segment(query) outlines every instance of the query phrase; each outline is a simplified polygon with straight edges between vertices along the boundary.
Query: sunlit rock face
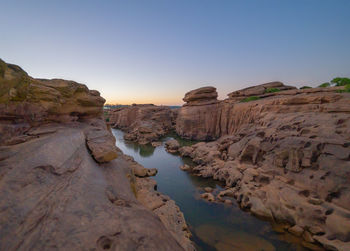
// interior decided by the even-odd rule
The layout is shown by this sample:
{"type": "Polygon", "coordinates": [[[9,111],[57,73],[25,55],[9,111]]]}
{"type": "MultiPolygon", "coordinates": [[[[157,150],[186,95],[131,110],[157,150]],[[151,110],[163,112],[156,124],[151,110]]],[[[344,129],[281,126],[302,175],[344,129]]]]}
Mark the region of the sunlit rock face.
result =
{"type": "Polygon", "coordinates": [[[155,175],[158,170],[144,168],[122,153],[115,145],[115,139],[102,118],[102,108],[105,101],[98,92],[89,90],[86,86],[72,81],[60,80],[46,80],[30,78],[19,66],[7,64],[0,60],[0,202],[0,250],[137,250],[193,250],[189,231],[185,231],[181,227],[186,225],[182,214],[172,200],[168,199],[167,208],[162,214],[163,219],[136,198],[138,191],[142,190],[142,196],[149,196],[156,192],[143,189],[145,185],[142,181],[136,182],[136,176],[143,177],[155,175]]]}
{"type": "Polygon", "coordinates": [[[102,116],[102,107],[105,101],[100,95],[98,91],[90,90],[84,85],[71,81],[56,79],[51,80],[37,79],[32,78],[18,66],[6,63],[0,59],[0,132],[0,142],[5,140],[10,136],[23,134],[29,127],[51,122],[69,122],[98,117],[102,116]]]}
{"type": "Polygon", "coordinates": [[[209,143],[204,142],[178,149],[181,155],[191,157],[198,165],[190,170],[196,174],[206,178],[210,177],[225,182],[228,189],[219,195],[216,201],[224,201],[225,196],[232,196],[236,198],[241,207],[250,210],[253,214],[284,224],[287,231],[304,239],[306,247],[317,249],[319,245],[332,250],[350,250],[350,196],[350,93],[338,92],[342,87],[319,88],[299,90],[291,88],[274,92],[261,94],[266,89],[264,85],[231,93],[229,98],[216,104],[216,109],[212,108],[213,104],[200,106],[186,105],[179,110],[176,128],[178,133],[185,137],[197,139],[217,139],[209,143]],[[245,96],[253,94],[258,96],[245,96]]]}

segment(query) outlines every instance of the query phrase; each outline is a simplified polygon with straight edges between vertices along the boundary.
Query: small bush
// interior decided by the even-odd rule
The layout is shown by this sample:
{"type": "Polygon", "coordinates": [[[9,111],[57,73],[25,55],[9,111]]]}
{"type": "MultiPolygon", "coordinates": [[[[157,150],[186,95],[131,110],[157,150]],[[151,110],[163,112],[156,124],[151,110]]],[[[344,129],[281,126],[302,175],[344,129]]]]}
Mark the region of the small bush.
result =
{"type": "Polygon", "coordinates": [[[300,87],[300,89],[309,89],[313,87],[308,86],[302,86],[304,87],[300,87]]]}
{"type": "Polygon", "coordinates": [[[337,90],[337,92],[342,93],[350,93],[350,84],[345,85],[345,88],[342,90],[337,90]]]}
{"type": "Polygon", "coordinates": [[[330,81],[332,84],[335,84],[335,86],[345,86],[349,84],[350,84],[350,79],[348,78],[342,78],[338,77],[333,79],[330,81]]]}
{"type": "Polygon", "coordinates": [[[320,85],[318,86],[322,88],[323,88],[331,86],[329,85],[331,84],[327,82],[325,83],[324,83],[320,85]]]}
{"type": "Polygon", "coordinates": [[[261,98],[256,96],[255,96],[252,96],[245,98],[239,102],[246,102],[258,100],[261,98]]]}
{"type": "Polygon", "coordinates": [[[111,120],[108,118],[106,118],[106,122],[109,122],[111,120]]]}
{"type": "Polygon", "coordinates": [[[278,92],[281,90],[278,88],[267,88],[265,91],[265,93],[271,93],[278,92]]]}

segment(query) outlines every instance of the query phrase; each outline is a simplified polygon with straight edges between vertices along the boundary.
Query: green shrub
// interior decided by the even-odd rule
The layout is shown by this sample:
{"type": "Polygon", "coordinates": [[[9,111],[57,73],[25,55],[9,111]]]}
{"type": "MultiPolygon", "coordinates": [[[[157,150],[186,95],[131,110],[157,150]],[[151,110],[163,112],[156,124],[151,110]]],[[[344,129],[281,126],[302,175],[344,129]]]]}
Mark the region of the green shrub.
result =
{"type": "Polygon", "coordinates": [[[241,102],[246,102],[258,100],[261,98],[256,96],[251,96],[246,98],[245,98],[240,101],[241,102]]]}
{"type": "Polygon", "coordinates": [[[346,93],[344,92],[350,93],[350,84],[345,85],[345,88],[342,90],[337,90],[337,92],[342,93],[346,93]]]}
{"type": "Polygon", "coordinates": [[[330,85],[331,84],[327,82],[325,83],[324,83],[318,86],[319,87],[326,88],[324,87],[329,87],[330,85]]]}
{"type": "Polygon", "coordinates": [[[330,81],[332,84],[335,84],[335,86],[345,86],[349,84],[350,84],[350,79],[348,78],[342,78],[338,77],[333,79],[330,81]]]}
{"type": "Polygon", "coordinates": [[[106,118],[106,122],[109,122],[110,120],[110,118],[106,118]]]}
{"type": "Polygon", "coordinates": [[[302,86],[304,87],[300,87],[300,89],[309,89],[313,87],[308,86],[302,86]]]}
{"type": "Polygon", "coordinates": [[[265,93],[271,93],[278,92],[281,90],[278,88],[267,88],[265,91],[265,93]]]}

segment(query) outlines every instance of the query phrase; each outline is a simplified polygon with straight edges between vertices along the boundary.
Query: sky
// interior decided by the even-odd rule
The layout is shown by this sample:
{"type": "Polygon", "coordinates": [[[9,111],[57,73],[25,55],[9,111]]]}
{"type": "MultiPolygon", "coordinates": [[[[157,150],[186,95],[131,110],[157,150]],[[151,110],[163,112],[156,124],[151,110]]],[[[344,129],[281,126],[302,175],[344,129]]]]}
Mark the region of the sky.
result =
{"type": "Polygon", "coordinates": [[[226,98],[227,93],[250,86],[278,80],[286,84],[298,86],[316,86],[335,77],[350,77],[350,0],[344,0],[191,0],[126,0],[122,1],[62,0],[0,0],[0,57],[7,62],[19,65],[32,76],[38,78],[60,78],[72,80],[85,84],[91,89],[99,90],[108,103],[118,104],[149,103],[168,105],[181,105],[184,94],[193,89],[209,85],[217,87],[220,99],[226,98]]]}

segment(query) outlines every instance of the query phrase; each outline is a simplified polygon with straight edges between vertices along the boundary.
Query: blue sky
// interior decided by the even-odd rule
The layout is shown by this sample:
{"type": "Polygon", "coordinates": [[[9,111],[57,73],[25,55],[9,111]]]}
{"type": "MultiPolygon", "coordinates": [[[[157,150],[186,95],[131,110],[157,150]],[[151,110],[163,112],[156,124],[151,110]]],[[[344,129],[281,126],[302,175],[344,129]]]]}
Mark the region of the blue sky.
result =
{"type": "Polygon", "coordinates": [[[85,84],[91,89],[97,89],[111,103],[137,103],[180,104],[186,91],[206,85],[212,85],[218,88],[219,98],[224,99],[229,92],[252,85],[277,80],[293,85],[300,86],[306,85],[315,86],[337,76],[350,76],[350,0],[340,0],[262,0],[222,1],[196,0],[92,1],[62,0],[58,1],[11,0],[0,2],[0,58],[8,62],[18,64],[34,77],[71,79],[85,84]]]}

